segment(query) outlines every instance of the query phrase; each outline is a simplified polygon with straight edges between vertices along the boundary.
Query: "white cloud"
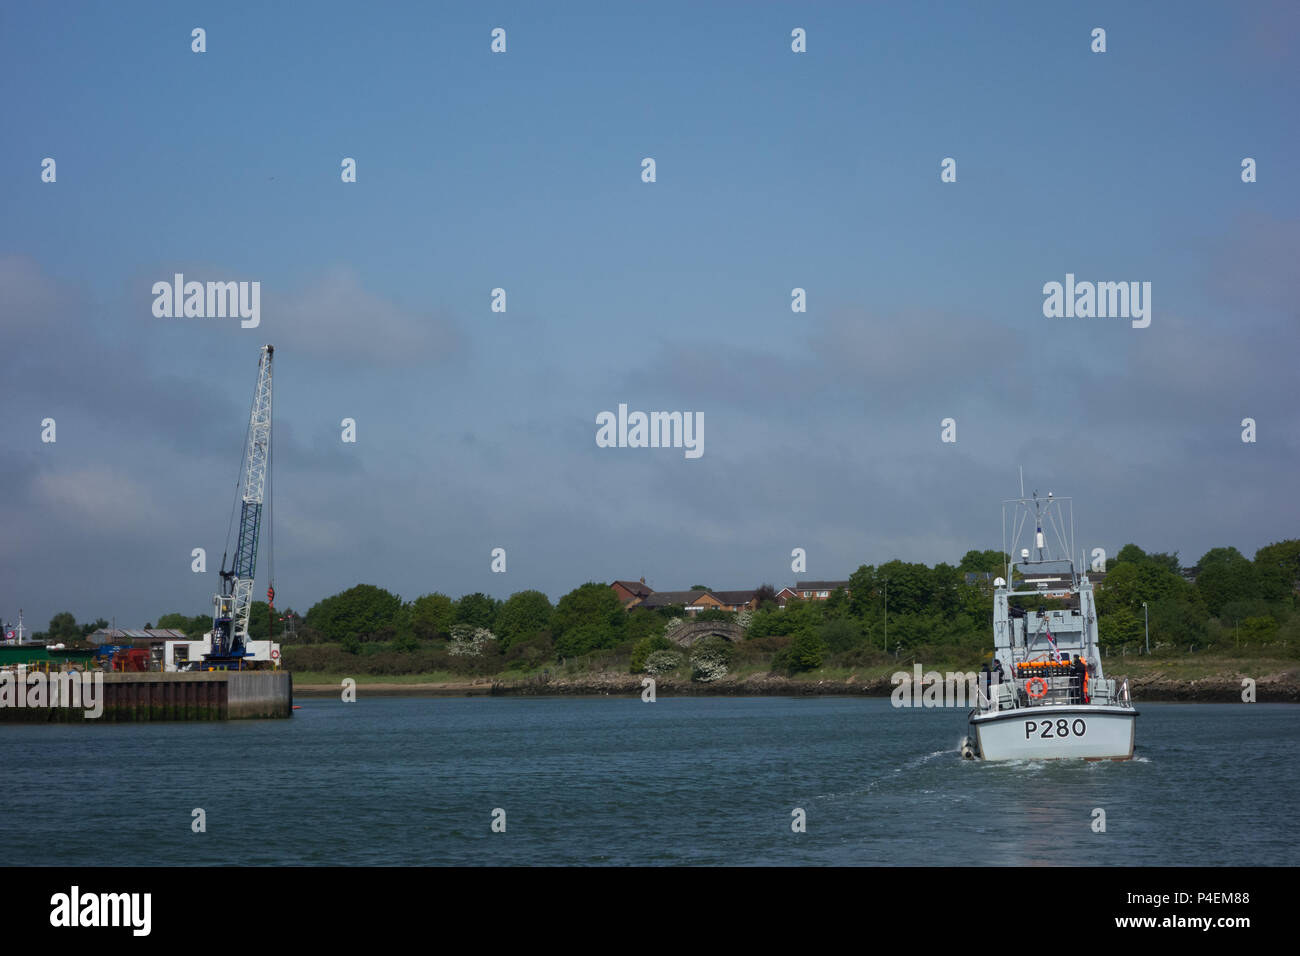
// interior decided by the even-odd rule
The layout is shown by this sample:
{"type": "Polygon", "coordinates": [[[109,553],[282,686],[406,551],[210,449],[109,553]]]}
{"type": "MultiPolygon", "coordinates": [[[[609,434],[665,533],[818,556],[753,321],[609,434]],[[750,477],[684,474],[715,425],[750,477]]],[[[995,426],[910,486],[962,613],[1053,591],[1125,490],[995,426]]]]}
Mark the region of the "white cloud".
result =
{"type": "Polygon", "coordinates": [[[279,299],[264,289],[263,328],[270,341],[298,353],[384,367],[421,365],[440,362],[460,348],[460,337],[453,323],[432,311],[413,312],[364,287],[353,269],[334,268],[308,288],[279,299]]]}
{"type": "Polygon", "coordinates": [[[153,496],[148,487],[118,469],[96,464],[66,471],[37,473],[33,478],[33,497],[37,503],[44,506],[63,525],[73,524],[85,532],[130,532],[137,534],[148,527],[153,496]]]}

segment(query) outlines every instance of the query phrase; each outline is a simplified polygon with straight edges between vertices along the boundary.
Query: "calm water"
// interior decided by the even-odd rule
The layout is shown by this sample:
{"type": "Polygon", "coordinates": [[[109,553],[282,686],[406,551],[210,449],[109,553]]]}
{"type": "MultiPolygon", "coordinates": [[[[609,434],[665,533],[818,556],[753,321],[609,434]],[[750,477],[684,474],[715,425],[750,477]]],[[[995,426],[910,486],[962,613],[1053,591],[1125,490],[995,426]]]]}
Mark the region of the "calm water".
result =
{"type": "Polygon", "coordinates": [[[386,698],[352,702],[305,698],[291,721],[72,726],[0,725],[6,810],[0,816],[0,840],[34,864],[92,865],[285,864],[1140,864],[1299,864],[1300,705],[1141,704],[1134,762],[985,764],[960,760],[956,748],[965,731],[964,710],[897,710],[881,699],[634,699],[386,698]],[[191,833],[191,810],[199,806],[207,813],[207,833],[191,833]],[[807,812],[807,833],[791,833],[791,810],[807,812]],[[1095,807],[1106,809],[1107,833],[1089,829],[1095,807]],[[507,833],[491,833],[491,812],[505,809],[507,833]]]}

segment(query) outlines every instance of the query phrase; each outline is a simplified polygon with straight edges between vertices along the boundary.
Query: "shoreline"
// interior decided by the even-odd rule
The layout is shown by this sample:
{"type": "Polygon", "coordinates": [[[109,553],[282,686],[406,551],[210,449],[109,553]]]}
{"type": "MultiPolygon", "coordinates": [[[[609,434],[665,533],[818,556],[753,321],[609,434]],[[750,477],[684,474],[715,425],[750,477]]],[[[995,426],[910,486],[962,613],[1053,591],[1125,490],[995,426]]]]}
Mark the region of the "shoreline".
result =
{"type": "MultiPolygon", "coordinates": [[[[398,697],[535,696],[578,697],[641,696],[643,675],[605,673],[576,678],[503,680],[487,678],[465,681],[416,683],[378,680],[356,681],[357,695],[398,697]]],[[[765,675],[703,683],[665,679],[656,683],[656,696],[671,697],[700,696],[720,697],[731,696],[846,696],[889,697],[895,686],[888,678],[808,681],[765,675]]],[[[1223,675],[1187,680],[1176,680],[1155,675],[1129,678],[1135,705],[1146,702],[1242,702],[1242,678],[1223,675]]],[[[1300,703],[1300,670],[1256,677],[1256,703],[1300,703]]],[[[341,684],[295,683],[293,691],[296,698],[332,697],[341,693],[341,684]]]]}

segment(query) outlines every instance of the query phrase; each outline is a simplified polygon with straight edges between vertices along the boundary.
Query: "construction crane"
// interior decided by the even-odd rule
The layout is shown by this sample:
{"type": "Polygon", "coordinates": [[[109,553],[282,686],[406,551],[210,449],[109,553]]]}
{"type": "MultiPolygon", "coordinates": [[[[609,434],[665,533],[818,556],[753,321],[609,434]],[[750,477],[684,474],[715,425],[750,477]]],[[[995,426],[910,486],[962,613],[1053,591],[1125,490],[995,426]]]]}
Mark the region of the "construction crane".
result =
{"type": "MultiPolygon", "coordinates": [[[[278,664],[279,647],[270,641],[250,641],[248,634],[257,554],[271,455],[272,389],[272,362],[274,347],[268,344],[260,349],[257,383],[254,394],[237,502],[239,509],[239,527],[233,560],[228,571],[226,567],[228,552],[223,553],[221,569],[221,593],[214,596],[214,613],[209,650],[203,655],[204,667],[241,668],[251,660],[269,660],[278,664]]],[[[274,587],[268,585],[268,599],[273,605],[274,587]]]]}

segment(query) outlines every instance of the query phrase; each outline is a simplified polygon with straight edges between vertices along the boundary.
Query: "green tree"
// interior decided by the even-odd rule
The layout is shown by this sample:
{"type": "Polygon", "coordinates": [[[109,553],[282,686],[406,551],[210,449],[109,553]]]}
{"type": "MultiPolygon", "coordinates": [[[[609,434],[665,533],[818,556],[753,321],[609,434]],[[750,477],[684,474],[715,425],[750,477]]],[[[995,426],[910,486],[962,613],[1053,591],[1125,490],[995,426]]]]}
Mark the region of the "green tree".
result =
{"type": "Polygon", "coordinates": [[[1256,553],[1254,563],[1261,596],[1269,600],[1294,600],[1296,583],[1300,581],[1300,539],[1289,539],[1260,548],[1256,553]]]}
{"type": "Polygon", "coordinates": [[[1270,616],[1248,617],[1240,622],[1240,640],[1243,645],[1257,646],[1270,643],[1277,634],[1278,624],[1276,620],[1270,616]]]}
{"type": "Polygon", "coordinates": [[[1208,613],[1196,594],[1190,590],[1186,597],[1160,600],[1150,603],[1148,608],[1151,639],[1153,643],[1180,646],[1205,643],[1207,633],[1208,613]]]}
{"type": "Polygon", "coordinates": [[[958,589],[958,604],[959,613],[967,615],[973,620],[991,620],[993,604],[992,593],[979,586],[973,585],[967,585],[963,582],[958,589]]]}
{"type": "Polygon", "coordinates": [[[1196,587],[1210,613],[1217,617],[1227,603],[1232,601],[1258,598],[1260,589],[1255,566],[1235,548],[1214,548],[1203,556],[1198,564],[1199,570],[1196,587]]]}
{"type": "Polygon", "coordinates": [[[390,645],[394,651],[401,653],[408,653],[413,652],[419,649],[420,643],[419,639],[412,632],[408,631],[397,636],[391,641],[390,645]]]}
{"type": "Polygon", "coordinates": [[[839,618],[847,615],[850,610],[850,601],[849,596],[845,589],[837,587],[830,594],[824,603],[824,615],[828,618],[839,618]]]}
{"type": "Polygon", "coordinates": [[[870,617],[879,608],[881,599],[878,588],[876,569],[871,565],[862,565],[850,575],[849,581],[850,599],[850,610],[853,615],[860,618],[870,617]]]}
{"type": "Polygon", "coordinates": [[[839,653],[850,649],[864,642],[864,635],[860,621],[851,617],[830,618],[818,629],[817,634],[825,648],[831,653],[839,653]]]}
{"type": "Polygon", "coordinates": [[[1148,555],[1148,560],[1157,566],[1176,575],[1180,573],[1180,566],[1177,552],[1169,553],[1162,553],[1152,553],[1148,555]]]}
{"type": "Polygon", "coordinates": [[[589,582],[563,596],[555,608],[552,621],[556,653],[562,656],[577,656],[595,649],[613,647],[620,643],[626,628],[626,615],[617,597],[607,585],[589,582]]]}
{"type": "Polygon", "coordinates": [[[77,624],[75,617],[71,612],[59,612],[51,618],[46,634],[46,639],[51,642],[62,643],[78,640],[81,636],[81,629],[77,624]]]}
{"type": "Polygon", "coordinates": [[[651,636],[662,635],[668,619],[656,611],[634,606],[625,612],[626,617],[625,640],[636,641],[651,636]]]}
{"type": "Polygon", "coordinates": [[[800,634],[794,638],[787,650],[788,658],[788,669],[792,672],[801,672],[815,669],[821,667],[826,647],[820,636],[816,634],[800,634]]]}
{"type": "Polygon", "coordinates": [[[1122,547],[1116,556],[1108,562],[1108,572],[1112,566],[1122,563],[1144,563],[1147,559],[1147,555],[1140,547],[1133,543],[1129,543],[1122,547]]]}
{"type": "Polygon", "coordinates": [[[422,596],[412,602],[409,617],[411,628],[415,636],[422,640],[428,640],[447,635],[455,621],[455,604],[449,596],[436,592],[422,596]]]}
{"type": "Polygon", "coordinates": [[[777,627],[770,633],[795,637],[813,635],[823,622],[823,601],[793,599],[788,601],[785,611],[775,611],[777,627]]]}
{"type": "Polygon", "coordinates": [[[959,588],[964,584],[963,574],[956,568],[946,563],[940,563],[935,565],[930,574],[932,605],[946,613],[955,612],[960,600],[959,588]]]}
{"type": "Polygon", "coordinates": [[[376,586],[361,584],[320,601],[309,609],[305,621],[307,626],[321,632],[329,641],[340,641],[349,635],[363,641],[380,632],[392,629],[402,603],[400,597],[376,586]]]}
{"type": "Polygon", "coordinates": [[[656,610],[650,610],[645,607],[630,607],[626,612],[628,625],[624,632],[624,640],[637,641],[663,632],[663,628],[667,626],[669,618],[665,617],[656,610]]]}
{"type": "Polygon", "coordinates": [[[888,608],[890,615],[917,612],[930,605],[933,588],[933,572],[924,564],[903,562],[895,560],[882,565],[877,572],[877,579],[881,584],[882,592],[887,595],[888,608]]]}
{"type": "Polygon", "coordinates": [[[964,555],[959,564],[957,570],[964,574],[969,572],[974,573],[991,573],[997,576],[1005,576],[1007,559],[1005,553],[998,550],[970,550],[964,555]]]}
{"type": "Polygon", "coordinates": [[[644,671],[646,662],[650,655],[657,651],[668,650],[673,650],[677,647],[673,642],[660,635],[653,635],[638,640],[634,645],[631,653],[630,668],[630,673],[639,673],[644,671]]]}
{"type": "Polygon", "coordinates": [[[1140,561],[1127,561],[1116,564],[1107,574],[1104,585],[1097,593],[1098,609],[1103,614],[1110,613],[1121,606],[1140,611],[1141,603],[1168,600],[1182,600],[1189,597],[1189,587],[1181,576],[1168,570],[1166,566],[1144,559],[1140,561]]]}
{"type": "Polygon", "coordinates": [[[1285,611],[1278,609],[1278,615],[1273,614],[1268,601],[1258,598],[1253,599],[1231,600],[1222,605],[1218,618],[1223,625],[1234,625],[1248,618],[1254,617],[1271,616],[1277,619],[1279,615],[1285,615],[1285,611]]]}
{"type": "Polygon", "coordinates": [[[455,610],[455,623],[468,625],[474,628],[485,628],[489,630],[494,630],[498,604],[496,600],[480,592],[462,596],[456,603],[455,610]]]}
{"type": "Polygon", "coordinates": [[[788,621],[784,612],[773,608],[765,609],[761,608],[754,612],[746,632],[746,639],[753,639],[788,633],[786,629],[788,621]]]}
{"type": "Polygon", "coordinates": [[[1107,614],[1100,615],[1098,621],[1099,640],[1103,647],[1113,651],[1123,645],[1132,645],[1142,640],[1144,635],[1143,619],[1140,613],[1134,613],[1133,609],[1127,606],[1122,606],[1107,614]]]}
{"type": "Polygon", "coordinates": [[[554,610],[546,594],[536,590],[525,590],[513,594],[503,603],[496,616],[496,630],[503,650],[508,649],[515,641],[528,639],[542,631],[549,629],[552,615],[554,610]]]}
{"type": "Polygon", "coordinates": [[[717,608],[710,607],[698,612],[693,613],[692,620],[699,621],[729,621],[734,619],[734,612],[725,611],[717,608]]]}
{"type": "MultiPolygon", "coordinates": [[[[283,631],[283,623],[280,619],[281,615],[277,612],[273,612],[268,602],[258,600],[252,602],[250,606],[248,630],[250,640],[279,640],[283,631]]],[[[163,626],[160,621],[159,627],[163,626]]]]}

